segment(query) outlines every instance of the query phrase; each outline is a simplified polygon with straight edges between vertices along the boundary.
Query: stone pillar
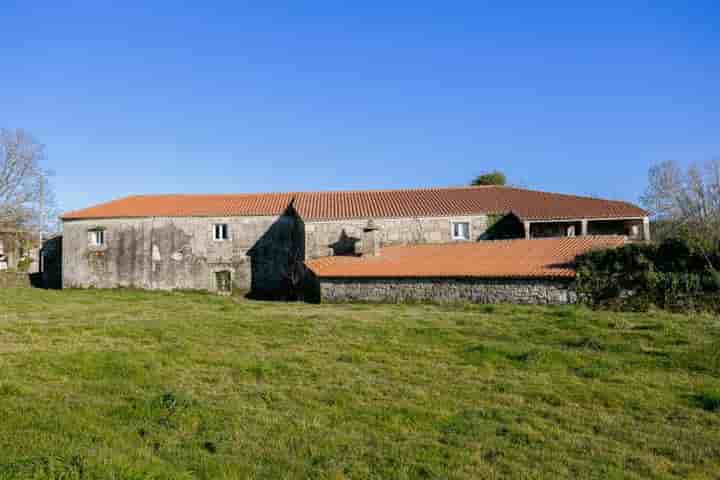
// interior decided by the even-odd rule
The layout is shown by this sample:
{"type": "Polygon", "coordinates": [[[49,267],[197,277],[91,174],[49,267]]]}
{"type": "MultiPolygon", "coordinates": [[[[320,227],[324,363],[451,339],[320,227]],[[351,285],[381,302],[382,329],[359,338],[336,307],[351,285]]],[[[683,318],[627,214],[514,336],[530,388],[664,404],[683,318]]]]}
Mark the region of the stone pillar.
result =
{"type": "Polygon", "coordinates": [[[588,221],[587,219],[583,219],[582,221],[581,219],[581,236],[587,236],[588,234],[588,221]]]}
{"type": "Polygon", "coordinates": [[[523,222],[525,234],[525,239],[530,239],[531,237],[531,233],[530,228],[531,222],[527,221],[523,222]]]}
{"type": "Polygon", "coordinates": [[[644,217],[643,220],[643,240],[647,242],[649,242],[651,239],[650,226],[650,222],[648,217],[644,217]]]}
{"type": "Polygon", "coordinates": [[[380,253],[380,241],[379,230],[371,218],[363,229],[363,234],[361,250],[361,256],[378,256],[380,253]]]}

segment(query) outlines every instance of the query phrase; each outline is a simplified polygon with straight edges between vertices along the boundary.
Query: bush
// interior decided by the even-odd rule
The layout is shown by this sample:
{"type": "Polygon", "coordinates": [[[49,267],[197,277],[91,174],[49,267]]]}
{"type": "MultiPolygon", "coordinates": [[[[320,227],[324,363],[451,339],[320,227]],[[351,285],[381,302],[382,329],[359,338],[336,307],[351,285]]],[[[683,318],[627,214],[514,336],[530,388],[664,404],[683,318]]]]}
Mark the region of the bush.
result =
{"type": "Polygon", "coordinates": [[[713,412],[720,411],[720,388],[715,390],[707,390],[695,395],[695,399],[700,407],[707,411],[713,412]]]}
{"type": "Polygon", "coordinates": [[[710,255],[696,250],[686,241],[678,238],[670,238],[658,245],[650,244],[630,244],[617,249],[594,251],[581,256],[577,259],[578,292],[582,301],[595,308],[602,306],[634,310],[646,310],[652,305],[670,310],[703,310],[720,311],[718,296],[720,292],[720,273],[712,268],[713,262],[720,257],[720,252],[714,252],[710,255]]]}
{"type": "Polygon", "coordinates": [[[17,271],[22,272],[24,273],[28,271],[32,263],[32,259],[28,256],[24,256],[18,261],[17,266],[17,271]]]}

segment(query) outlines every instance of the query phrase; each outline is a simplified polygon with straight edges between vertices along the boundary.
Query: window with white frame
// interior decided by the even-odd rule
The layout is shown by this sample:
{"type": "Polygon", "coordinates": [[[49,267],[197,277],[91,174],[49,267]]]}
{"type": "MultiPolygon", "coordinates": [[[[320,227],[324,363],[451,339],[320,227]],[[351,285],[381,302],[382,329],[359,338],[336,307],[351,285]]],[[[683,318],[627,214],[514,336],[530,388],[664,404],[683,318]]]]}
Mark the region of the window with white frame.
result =
{"type": "Polygon", "coordinates": [[[105,233],[104,229],[93,229],[88,232],[89,236],[89,241],[90,245],[96,247],[100,247],[105,245],[105,233]]]}
{"type": "Polygon", "coordinates": [[[455,240],[470,240],[470,226],[469,222],[452,222],[452,238],[455,240]]]}
{"type": "Polygon", "coordinates": [[[215,241],[224,241],[229,239],[229,230],[227,224],[214,224],[214,232],[213,237],[215,241]]]}

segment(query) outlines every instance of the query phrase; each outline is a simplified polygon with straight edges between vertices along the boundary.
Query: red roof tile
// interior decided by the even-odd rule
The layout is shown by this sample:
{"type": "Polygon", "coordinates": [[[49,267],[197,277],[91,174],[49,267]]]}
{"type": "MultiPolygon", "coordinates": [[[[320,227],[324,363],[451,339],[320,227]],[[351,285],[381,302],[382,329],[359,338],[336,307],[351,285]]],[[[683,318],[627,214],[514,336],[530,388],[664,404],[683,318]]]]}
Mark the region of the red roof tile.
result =
{"type": "Polygon", "coordinates": [[[303,192],[211,195],[148,195],[132,196],[87,208],[66,213],[62,216],[64,220],[131,217],[224,216],[254,216],[277,215],[283,212],[294,197],[297,212],[307,220],[327,220],[331,219],[452,216],[485,213],[514,213],[523,220],[591,218],[614,218],[643,217],[647,215],[645,211],[629,203],[506,187],[487,186],[481,187],[437,188],[398,190],[303,192]]]}
{"type": "Polygon", "coordinates": [[[382,248],[379,257],[330,256],[307,261],[306,265],[318,277],[340,278],[345,277],[357,278],[450,277],[501,278],[571,278],[575,276],[574,261],[577,256],[592,249],[615,248],[625,243],[625,238],[619,236],[573,237],[470,242],[449,244],[430,244],[399,246],[389,246],[382,248]]]}

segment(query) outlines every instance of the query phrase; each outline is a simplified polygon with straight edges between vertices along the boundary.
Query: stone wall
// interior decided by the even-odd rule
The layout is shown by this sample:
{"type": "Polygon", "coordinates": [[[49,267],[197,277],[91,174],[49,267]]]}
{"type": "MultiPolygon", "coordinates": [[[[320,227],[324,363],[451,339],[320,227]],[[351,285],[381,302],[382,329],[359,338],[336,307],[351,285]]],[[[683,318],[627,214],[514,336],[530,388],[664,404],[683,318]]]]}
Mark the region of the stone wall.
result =
{"type": "Polygon", "coordinates": [[[320,302],[345,302],[358,301],[391,303],[408,302],[435,302],[439,303],[458,302],[532,304],[560,304],[573,303],[577,300],[572,281],[555,279],[471,279],[411,278],[381,279],[323,278],[318,280],[320,293],[320,302]]]}
{"type": "Polygon", "coordinates": [[[31,286],[29,273],[21,273],[5,271],[0,271],[0,289],[13,288],[26,288],[31,286]]]}
{"type": "MultiPolygon", "coordinates": [[[[487,215],[474,215],[470,216],[440,217],[395,218],[372,219],[378,229],[381,245],[429,243],[447,243],[452,242],[452,222],[468,222],[470,226],[470,240],[474,241],[482,239],[487,227],[488,219],[487,215]]],[[[360,250],[362,238],[363,228],[368,224],[369,218],[363,219],[323,221],[305,221],[306,241],[306,255],[308,259],[348,253],[360,250]]]]}
{"type": "MultiPolygon", "coordinates": [[[[64,287],[97,288],[131,287],[153,289],[186,289],[217,290],[216,272],[230,272],[234,288],[259,292],[264,297],[275,297],[287,287],[287,268],[296,252],[300,252],[300,260],[338,254],[346,254],[361,250],[362,229],[368,224],[368,219],[304,222],[295,213],[272,217],[159,217],[65,221],[63,226],[62,271],[64,287]],[[105,247],[90,246],[88,232],[95,228],[104,229],[105,247]],[[230,239],[226,241],[214,241],[213,224],[228,223],[230,239]]],[[[452,242],[452,221],[470,222],[470,240],[480,239],[487,228],[487,215],[462,217],[375,219],[382,245],[399,244],[452,242]]]]}
{"type": "Polygon", "coordinates": [[[274,217],[196,217],[81,220],[65,221],[63,227],[62,270],[64,287],[97,288],[131,287],[151,289],[184,289],[217,290],[217,272],[230,272],[233,287],[248,291],[252,286],[274,288],[281,282],[289,253],[294,247],[290,245],[293,229],[300,220],[295,217],[283,215],[274,217]],[[96,227],[104,230],[105,246],[99,247],[90,245],[88,232],[96,227]],[[216,242],[213,237],[213,226],[220,223],[228,224],[230,239],[216,242]]]}

